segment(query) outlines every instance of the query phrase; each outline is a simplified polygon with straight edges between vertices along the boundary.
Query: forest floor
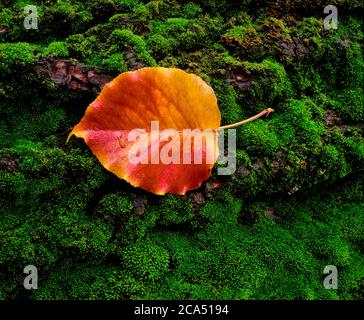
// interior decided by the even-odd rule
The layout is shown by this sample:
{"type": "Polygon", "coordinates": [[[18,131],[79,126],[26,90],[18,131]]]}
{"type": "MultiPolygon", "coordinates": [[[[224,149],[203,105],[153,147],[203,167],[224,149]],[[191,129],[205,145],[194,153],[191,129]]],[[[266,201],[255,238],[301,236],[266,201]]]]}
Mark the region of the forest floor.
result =
{"type": "Polygon", "coordinates": [[[363,178],[364,150],[363,127],[364,114],[363,71],[363,5],[361,1],[335,0],[330,2],[338,8],[338,28],[325,28],[324,1],[290,0],[262,1],[112,0],[89,1],[63,0],[28,1],[24,0],[4,0],[0,7],[0,299],[359,299],[364,297],[364,197],[363,178]],[[215,90],[222,117],[222,125],[233,123],[249,117],[267,108],[275,108],[275,113],[237,129],[237,170],[231,176],[219,176],[215,167],[211,176],[201,187],[182,196],[174,195],[158,196],[133,187],[104,169],[81,139],[73,139],[66,144],[67,136],[105,84],[122,72],[146,66],[176,67],[200,76],[215,90]],[[36,265],[39,275],[38,290],[25,290],[23,268],[28,265],[36,265]],[[338,289],[326,289],[324,269],[328,264],[338,269],[338,289]],[[37,29],[25,29],[23,20],[35,23],[23,9],[32,4],[37,10],[37,29]]]}

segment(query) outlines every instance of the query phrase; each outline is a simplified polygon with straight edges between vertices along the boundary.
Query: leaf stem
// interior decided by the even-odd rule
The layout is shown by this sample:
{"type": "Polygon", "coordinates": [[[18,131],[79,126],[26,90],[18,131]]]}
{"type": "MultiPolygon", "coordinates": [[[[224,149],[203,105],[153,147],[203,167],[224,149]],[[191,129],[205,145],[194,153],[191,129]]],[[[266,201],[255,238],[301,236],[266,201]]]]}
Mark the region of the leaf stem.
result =
{"type": "Polygon", "coordinates": [[[220,127],[216,130],[222,130],[234,128],[245,124],[253,121],[265,115],[269,115],[272,112],[274,112],[274,109],[270,108],[267,108],[258,114],[249,118],[236,123],[223,126],[220,127]]]}

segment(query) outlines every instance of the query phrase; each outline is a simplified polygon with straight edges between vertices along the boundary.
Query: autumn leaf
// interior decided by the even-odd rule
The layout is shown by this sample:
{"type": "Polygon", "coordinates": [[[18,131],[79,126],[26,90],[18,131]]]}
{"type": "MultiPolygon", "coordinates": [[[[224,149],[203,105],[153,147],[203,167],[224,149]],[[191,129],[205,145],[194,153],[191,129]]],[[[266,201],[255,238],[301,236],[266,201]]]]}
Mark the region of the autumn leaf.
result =
{"type": "Polygon", "coordinates": [[[184,129],[216,130],[220,125],[220,115],[213,89],[197,76],[178,69],[177,68],[145,68],[121,74],[105,86],[99,96],[88,107],[84,116],[71,132],[69,138],[73,135],[83,139],[104,167],[136,187],[140,187],[156,194],[172,193],[177,194],[183,194],[187,191],[198,187],[209,177],[217,157],[217,148],[216,139],[207,137],[201,137],[204,142],[199,150],[194,150],[194,140],[192,141],[190,151],[183,151],[184,141],[190,136],[182,135],[184,129]],[[168,148],[167,143],[172,150],[174,145],[178,145],[180,161],[173,161],[178,163],[165,164],[160,161],[150,162],[168,148]],[[165,142],[152,137],[151,123],[158,121],[160,131],[168,129],[173,133],[173,129],[179,133],[173,137],[165,142]],[[149,155],[149,163],[132,163],[129,156],[133,149],[141,146],[146,147],[144,152],[149,155]],[[141,136],[138,141],[129,141],[128,137],[134,129],[143,129],[147,132],[147,136],[141,136]],[[201,163],[195,163],[193,152],[201,152],[201,163]],[[206,163],[206,154],[212,150],[213,158],[212,163],[206,163]],[[191,157],[191,163],[184,163],[183,156],[189,153],[191,157]],[[152,147],[159,142],[159,148],[152,147]]]}
{"type": "Polygon", "coordinates": [[[213,89],[199,77],[175,68],[154,67],[140,69],[136,71],[122,73],[104,87],[99,96],[89,105],[83,118],[73,129],[68,138],[74,135],[83,139],[104,167],[120,178],[126,180],[132,185],[160,195],[167,193],[184,194],[188,191],[199,187],[210,175],[218,156],[217,131],[245,123],[268,112],[267,111],[237,124],[220,127],[221,116],[213,89]]]}

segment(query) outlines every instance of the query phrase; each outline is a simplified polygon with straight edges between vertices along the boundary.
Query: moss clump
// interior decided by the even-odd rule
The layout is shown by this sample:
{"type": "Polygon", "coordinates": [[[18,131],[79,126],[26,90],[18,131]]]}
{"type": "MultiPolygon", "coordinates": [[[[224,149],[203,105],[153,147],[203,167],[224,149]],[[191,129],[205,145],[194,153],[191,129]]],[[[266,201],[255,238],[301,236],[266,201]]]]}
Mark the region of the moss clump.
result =
{"type": "Polygon", "coordinates": [[[124,264],[125,269],[134,274],[139,278],[147,280],[155,281],[161,278],[164,273],[168,271],[169,261],[169,255],[166,249],[155,244],[150,242],[144,241],[126,247],[122,249],[120,253],[123,266],[124,264]]]}
{"type": "Polygon", "coordinates": [[[189,19],[194,18],[195,18],[204,12],[200,5],[197,4],[193,2],[188,2],[182,6],[182,12],[183,16],[189,19]]]}
{"type": "Polygon", "coordinates": [[[149,66],[155,66],[156,64],[154,59],[147,50],[146,44],[143,38],[139,36],[134,34],[132,31],[127,29],[121,30],[116,29],[111,34],[109,42],[115,45],[122,50],[126,50],[130,49],[132,50],[131,55],[135,55],[135,59],[144,63],[149,66]]]}
{"type": "Polygon", "coordinates": [[[238,18],[234,17],[228,22],[228,26],[231,26],[221,38],[221,42],[232,51],[234,55],[241,59],[262,60],[272,57],[276,60],[290,65],[299,60],[301,60],[306,52],[305,46],[292,34],[291,26],[291,21],[287,21],[262,14],[254,22],[249,15],[243,15],[238,18]]]}
{"type": "Polygon", "coordinates": [[[180,197],[173,195],[167,195],[159,202],[157,207],[153,208],[153,210],[157,210],[160,215],[160,221],[161,225],[168,226],[181,224],[190,222],[193,216],[192,203],[190,199],[186,199],[183,201],[181,201],[180,197]]]}
{"type": "Polygon", "coordinates": [[[227,84],[225,81],[213,80],[212,84],[215,89],[215,93],[219,102],[219,106],[221,113],[222,119],[222,123],[226,124],[233,123],[237,122],[244,118],[243,108],[239,105],[238,100],[238,94],[232,85],[227,84]]]}
{"type": "Polygon", "coordinates": [[[65,1],[61,0],[56,2],[55,4],[50,7],[45,7],[43,15],[40,20],[39,29],[44,31],[40,31],[50,36],[54,36],[63,37],[69,34],[82,31],[87,29],[91,24],[93,17],[89,10],[80,2],[78,3],[73,3],[69,1],[65,1]]]}
{"type": "Polygon", "coordinates": [[[134,207],[132,199],[130,199],[130,196],[121,194],[119,193],[111,193],[113,194],[108,194],[102,198],[100,202],[99,201],[99,206],[97,210],[98,211],[104,215],[108,215],[116,217],[117,216],[124,215],[130,213],[134,207]]]}
{"type": "Polygon", "coordinates": [[[322,170],[325,174],[325,177],[330,178],[334,180],[333,178],[341,177],[345,177],[351,171],[346,159],[342,152],[341,152],[336,148],[332,145],[326,145],[321,148],[319,159],[322,164],[322,170]]]}
{"type": "Polygon", "coordinates": [[[94,56],[88,60],[88,64],[92,66],[95,66],[101,69],[106,72],[113,74],[118,74],[127,71],[128,67],[123,54],[121,53],[114,53],[110,54],[102,52],[102,53],[98,54],[94,56]]]}
{"type": "Polygon", "coordinates": [[[96,36],[95,35],[88,37],[82,34],[73,34],[67,38],[67,42],[66,47],[70,54],[80,60],[83,61],[92,56],[94,52],[97,52],[98,44],[98,40],[96,36]]]}
{"type": "Polygon", "coordinates": [[[148,37],[147,42],[148,47],[158,56],[161,57],[174,53],[179,47],[189,50],[196,49],[200,43],[206,41],[206,31],[202,26],[192,20],[180,18],[171,18],[163,22],[156,22],[151,25],[151,32],[148,37]]]}
{"type": "Polygon", "coordinates": [[[260,112],[268,107],[277,108],[278,103],[288,98],[292,97],[293,93],[292,86],[284,67],[276,61],[270,60],[265,60],[260,63],[246,62],[248,61],[241,62],[233,60],[230,73],[228,73],[228,81],[238,90],[238,102],[243,105],[245,110],[249,109],[249,112],[254,113],[260,112]]]}
{"type": "Polygon", "coordinates": [[[364,118],[364,93],[363,89],[358,87],[359,88],[353,88],[344,90],[337,94],[336,103],[333,104],[334,109],[338,111],[339,115],[344,119],[355,121],[362,121],[364,118]]]}
{"type": "Polygon", "coordinates": [[[8,74],[18,68],[30,66],[34,64],[34,55],[35,47],[28,43],[22,42],[17,43],[12,43],[0,44],[0,66],[1,70],[4,74],[8,74]]]}
{"type": "Polygon", "coordinates": [[[201,209],[199,213],[202,217],[206,219],[210,222],[217,223],[222,223],[226,224],[230,222],[233,224],[235,224],[237,220],[237,216],[238,216],[242,207],[241,200],[235,198],[224,190],[218,193],[217,193],[215,198],[211,201],[207,202],[201,209]],[[222,210],[228,210],[230,213],[228,217],[221,215],[222,210]]]}
{"type": "Polygon", "coordinates": [[[324,132],[324,127],[322,123],[315,113],[317,107],[314,102],[309,99],[304,99],[302,100],[291,100],[287,103],[281,106],[280,112],[282,113],[280,117],[274,117],[271,122],[271,125],[273,129],[280,137],[284,145],[294,145],[302,147],[313,147],[321,145],[321,136],[324,132]]]}
{"type": "Polygon", "coordinates": [[[262,39],[258,35],[258,33],[252,24],[253,23],[246,23],[243,25],[239,25],[232,28],[227,31],[223,36],[221,40],[229,46],[234,47],[238,47],[243,50],[247,53],[254,49],[258,47],[262,47],[263,43],[262,39]]]}
{"type": "Polygon", "coordinates": [[[261,120],[259,120],[254,123],[249,124],[237,130],[237,137],[240,144],[243,149],[252,154],[257,155],[274,155],[279,148],[283,146],[282,143],[275,132],[271,128],[267,123],[261,120]]]}
{"type": "Polygon", "coordinates": [[[65,58],[69,56],[69,53],[66,46],[64,42],[60,41],[53,41],[55,42],[51,42],[42,52],[42,56],[45,57],[63,57],[65,58]]]}

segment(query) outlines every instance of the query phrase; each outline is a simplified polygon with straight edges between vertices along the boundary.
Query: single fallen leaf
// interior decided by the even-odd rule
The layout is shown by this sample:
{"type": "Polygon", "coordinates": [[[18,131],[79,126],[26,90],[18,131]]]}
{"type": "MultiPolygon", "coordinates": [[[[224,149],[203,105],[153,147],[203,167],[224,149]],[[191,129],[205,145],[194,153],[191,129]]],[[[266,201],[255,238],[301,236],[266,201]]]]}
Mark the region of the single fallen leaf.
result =
{"type": "Polygon", "coordinates": [[[167,193],[184,194],[188,191],[199,187],[210,175],[218,156],[218,131],[244,124],[272,111],[268,109],[253,117],[236,124],[220,127],[221,116],[213,89],[197,76],[175,68],[152,67],[123,73],[107,84],[96,99],[88,107],[84,116],[71,132],[67,140],[73,135],[83,139],[104,167],[122,179],[126,180],[132,185],[160,195],[167,193]]]}
{"type": "Polygon", "coordinates": [[[104,167],[136,187],[140,187],[156,194],[163,194],[167,193],[182,194],[189,190],[197,188],[210,176],[211,170],[217,158],[217,139],[204,138],[201,134],[196,133],[204,142],[199,150],[194,150],[194,140],[192,139],[190,152],[182,149],[185,141],[189,135],[182,135],[184,129],[208,129],[215,130],[219,127],[221,118],[216,99],[213,89],[197,76],[174,68],[157,68],[145,68],[130,72],[123,73],[106,85],[98,97],[89,105],[83,118],[73,129],[68,139],[73,135],[83,139],[104,167]],[[167,164],[161,163],[131,163],[129,155],[136,147],[146,146],[145,153],[149,153],[149,158],[158,157],[168,142],[153,137],[151,126],[152,121],[159,121],[159,130],[172,129],[176,130],[179,134],[172,139],[170,148],[178,144],[180,162],[167,164]],[[131,131],[137,129],[144,129],[148,134],[137,141],[129,141],[128,137],[131,131]],[[211,163],[206,163],[206,157],[209,150],[214,154],[211,163]],[[200,164],[194,161],[194,152],[201,152],[200,164]],[[183,155],[191,157],[191,163],[183,163],[183,155]],[[159,142],[159,147],[153,149],[153,145],[159,142]]]}

